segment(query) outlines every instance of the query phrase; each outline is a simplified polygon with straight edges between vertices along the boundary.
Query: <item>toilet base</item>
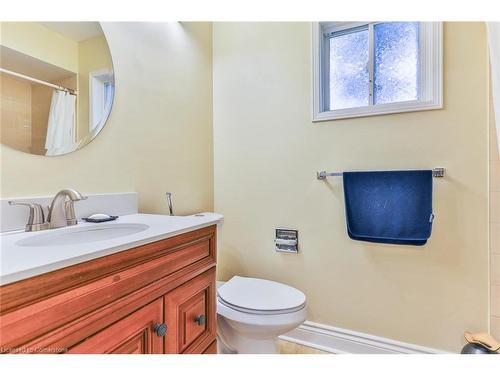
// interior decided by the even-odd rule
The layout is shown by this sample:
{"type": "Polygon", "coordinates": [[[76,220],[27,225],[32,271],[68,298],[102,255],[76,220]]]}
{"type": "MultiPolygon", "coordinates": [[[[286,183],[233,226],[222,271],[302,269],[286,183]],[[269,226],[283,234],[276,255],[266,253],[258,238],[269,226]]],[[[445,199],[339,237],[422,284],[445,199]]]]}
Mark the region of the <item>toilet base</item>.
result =
{"type": "Polygon", "coordinates": [[[229,326],[228,321],[220,316],[218,316],[218,336],[218,354],[279,354],[278,343],[278,337],[267,334],[249,336],[240,334],[229,326]]]}
{"type": "Polygon", "coordinates": [[[268,339],[262,340],[243,338],[239,338],[236,342],[232,341],[232,346],[231,348],[225,345],[222,339],[219,337],[217,341],[218,354],[279,354],[278,339],[268,339]]]}

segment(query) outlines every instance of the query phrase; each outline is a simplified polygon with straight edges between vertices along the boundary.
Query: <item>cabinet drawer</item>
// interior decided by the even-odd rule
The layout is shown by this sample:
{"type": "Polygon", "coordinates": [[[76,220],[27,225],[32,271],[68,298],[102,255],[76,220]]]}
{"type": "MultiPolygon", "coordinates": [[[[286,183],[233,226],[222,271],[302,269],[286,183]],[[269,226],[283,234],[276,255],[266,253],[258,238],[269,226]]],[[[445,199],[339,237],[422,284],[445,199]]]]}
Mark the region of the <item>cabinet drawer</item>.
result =
{"type": "Polygon", "coordinates": [[[82,353],[89,354],[99,354],[103,353],[118,354],[159,354],[163,353],[163,338],[154,331],[155,325],[163,323],[163,302],[161,297],[153,302],[143,307],[71,348],[67,353],[74,354],[82,353]]]}
{"type": "Polygon", "coordinates": [[[215,267],[168,293],[165,297],[165,308],[166,318],[165,320],[169,330],[166,337],[166,353],[201,353],[209,344],[215,340],[216,334],[216,327],[215,286],[215,267]]]}

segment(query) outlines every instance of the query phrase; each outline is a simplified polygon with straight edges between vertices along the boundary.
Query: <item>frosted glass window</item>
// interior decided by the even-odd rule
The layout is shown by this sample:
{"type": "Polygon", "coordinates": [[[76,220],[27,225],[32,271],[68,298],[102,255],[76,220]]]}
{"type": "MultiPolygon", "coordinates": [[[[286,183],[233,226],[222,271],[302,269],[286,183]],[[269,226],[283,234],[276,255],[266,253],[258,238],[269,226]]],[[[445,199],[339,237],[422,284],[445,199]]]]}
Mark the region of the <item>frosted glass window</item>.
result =
{"type": "Polygon", "coordinates": [[[313,23],[313,94],[312,109],[313,121],[323,121],[395,113],[439,109],[443,108],[443,57],[442,22],[335,22],[313,23]]]}
{"type": "Polygon", "coordinates": [[[388,22],[374,25],[374,86],[373,90],[374,98],[374,104],[378,104],[399,102],[415,100],[419,99],[419,27],[418,22],[388,22]]]}
{"type": "Polygon", "coordinates": [[[358,107],[368,105],[370,92],[368,63],[369,61],[369,37],[368,28],[360,30],[332,36],[329,41],[330,59],[330,70],[329,74],[330,88],[330,110],[358,107]]]}

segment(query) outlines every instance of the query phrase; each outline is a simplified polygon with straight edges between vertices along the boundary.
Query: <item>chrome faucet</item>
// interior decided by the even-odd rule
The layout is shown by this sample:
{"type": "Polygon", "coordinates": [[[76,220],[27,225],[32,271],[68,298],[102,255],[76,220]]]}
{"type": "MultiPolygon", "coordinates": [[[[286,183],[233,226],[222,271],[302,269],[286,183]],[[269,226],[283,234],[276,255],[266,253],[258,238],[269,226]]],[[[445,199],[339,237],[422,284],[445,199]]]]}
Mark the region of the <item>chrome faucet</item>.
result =
{"type": "Polygon", "coordinates": [[[74,210],[74,202],[77,201],[87,199],[87,197],[82,196],[79,192],[73,189],[63,189],[55,195],[49,208],[47,220],[48,228],[51,229],[74,225],[76,225],[77,221],[74,210]],[[65,198],[69,198],[68,202],[65,198]]]}
{"type": "Polygon", "coordinates": [[[56,194],[48,208],[47,220],[45,220],[44,209],[39,203],[28,203],[11,201],[7,202],[11,205],[20,205],[30,207],[29,216],[25,231],[27,232],[58,228],[67,226],[76,225],[77,221],[74,209],[74,202],[87,199],[87,197],[83,196],[77,191],[73,189],[63,189],[56,194]],[[69,197],[69,201],[65,199],[69,197]]]}

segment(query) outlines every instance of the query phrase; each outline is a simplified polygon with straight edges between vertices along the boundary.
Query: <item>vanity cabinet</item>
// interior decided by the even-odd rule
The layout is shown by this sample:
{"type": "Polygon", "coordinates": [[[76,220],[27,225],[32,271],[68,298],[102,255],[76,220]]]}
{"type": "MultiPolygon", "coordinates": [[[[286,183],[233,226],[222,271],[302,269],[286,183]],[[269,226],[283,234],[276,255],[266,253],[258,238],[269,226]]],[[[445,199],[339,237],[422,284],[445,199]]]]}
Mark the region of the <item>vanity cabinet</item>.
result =
{"type": "Polygon", "coordinates": [[[0,287],[0,347],[2,352],[19,353],[182,353],[216,353],[216,291],[215,276],[216,254],[216,225],[190,232],[95,259],[0,287]]]}

